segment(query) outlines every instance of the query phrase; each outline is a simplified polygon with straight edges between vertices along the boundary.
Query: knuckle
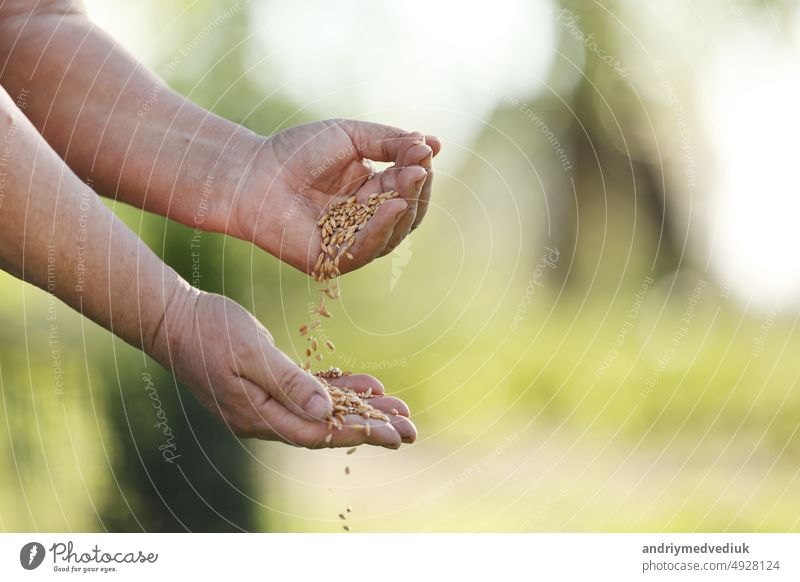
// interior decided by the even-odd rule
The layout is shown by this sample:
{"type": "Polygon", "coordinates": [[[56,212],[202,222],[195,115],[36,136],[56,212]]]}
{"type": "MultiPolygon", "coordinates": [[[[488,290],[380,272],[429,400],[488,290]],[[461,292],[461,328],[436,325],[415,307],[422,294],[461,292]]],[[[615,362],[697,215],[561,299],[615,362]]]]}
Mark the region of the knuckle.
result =
{"type": "Polygon", "coordinates": [[[331,127],[338,128],[349,134],[349,130],[350,126],[349,120],[342,118],[331,118],[325,122],[331,127]]]}
{"type": "Polygon", "coordinates": [[[306,373],[298,367],[291,366],[287,366],[279,375],[277,379],[278,389],[286,398],[293,401],[296,396],[300,393],[306,380],[306,373]]]}
{"type": "Polygon", "coordinates": [[[273,336],[267,329],[262,327],[259,331],[261,336],[262,341],[269,347],[274,347],[276,344],[273,336]]]}
{"type": "Polygon", "coordinates": [[[240,439],[255,438],[260,436],[260,432],[253,424],[242,422],[238,420],[230,420],[226,422],[235,436],[240,439]]]}

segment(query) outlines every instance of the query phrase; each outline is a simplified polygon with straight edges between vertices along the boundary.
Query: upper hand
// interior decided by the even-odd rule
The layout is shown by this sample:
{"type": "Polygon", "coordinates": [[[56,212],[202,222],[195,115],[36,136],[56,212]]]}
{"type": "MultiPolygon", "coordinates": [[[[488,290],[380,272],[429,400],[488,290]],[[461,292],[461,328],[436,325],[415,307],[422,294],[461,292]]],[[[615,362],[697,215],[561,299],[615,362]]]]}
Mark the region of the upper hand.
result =
{"type": "Polygon", "coordinates": [[[251,170],[241,186],[234,202],[235,233],[306,273],[310,273],[318,256],[321,239],[317,221],[331,205],[355,194],[358,200],[365,200],[372,193],[396,191],[400,196],[384,203],[357,237],[350,251],[354,259],[343,258],[340,268],[342,273],[358,268],[391,251],[420,223],[427,210],[433,180],[432,159],[442,147],[437,138],[378,124],[348,120],[328,120],[293,127],[263,140],[255,153],[251,170]],[[368,165],[369,160],[393,163],[391,167],[374,173],[368,165]]]}

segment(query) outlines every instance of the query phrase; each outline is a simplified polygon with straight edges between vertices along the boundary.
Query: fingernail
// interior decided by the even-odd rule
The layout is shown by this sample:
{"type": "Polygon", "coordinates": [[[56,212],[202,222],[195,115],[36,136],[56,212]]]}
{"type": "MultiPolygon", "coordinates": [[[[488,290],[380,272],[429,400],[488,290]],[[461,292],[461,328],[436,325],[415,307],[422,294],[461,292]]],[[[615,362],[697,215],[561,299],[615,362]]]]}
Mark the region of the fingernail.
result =
{"type": "Polygon", "coordinates": [[[327,418],[331,412],[331,403],[329,399],[320,394],[314,394],[308,401],[305,406],[304,411],[313,417],[321,420],[327,418]]]}

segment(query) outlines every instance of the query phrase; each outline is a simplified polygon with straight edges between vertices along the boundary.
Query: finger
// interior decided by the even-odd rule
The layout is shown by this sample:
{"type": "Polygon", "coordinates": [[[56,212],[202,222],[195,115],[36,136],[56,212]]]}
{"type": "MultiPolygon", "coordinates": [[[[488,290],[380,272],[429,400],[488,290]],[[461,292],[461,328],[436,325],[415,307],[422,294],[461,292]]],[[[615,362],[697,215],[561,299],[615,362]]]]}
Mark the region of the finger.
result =
{"type": "MultiPolygon", "coordinates": [[[[317,431],[316,437],[321,437],[321,441],[317,440],[316,448],[333,447],[349,447],[367,444],[394,449],[398,448],[403,441],[403,437],[392,424],[378,419],[368,419],[358,415],[345,415],[341,428],[326,425],[314,427],[317,431]],[[322,433],[318,432],[321,427],[322,433]]],[[[407,427],[403,427],[404,431],[408,431],[407,427]]]]}
{"type": "Polygon", "coordinates": [[[360,393],[366,392],[368,389],[372,389],[372,394],[379,394],[379,396],[370,398],[367,401],[371,406],[387,414],[391,420],[391,424],[400,435],[403,442],[415,442],[417,431],[412,422],[404,422],[410,414],[410,410],[404,401],[398,398],[390,396],[385,396],[384,388],[381,382],[372,376],[360,374],[330,379],[329,383],[341,387],[346,387],[360,393]]]}
{"type": "MultiPolygon", "coordinates": [[[[386,448],[395,449],[399,448],[402,443],[402,436],[392,424],[381,420],[372,418],[366,419],[360,416],[354,415],[347,415],[345,418],[345,426],[349,427],[353,427],[364,432],[366,444],[385,447],[386,448]]],[[[333,431],[332,443],[337,443],[337,438],[335,433],[340,432],[335,429],[333,431]]]]}
{"type": "Polygon", "coordinates": [[[364,374],[350,374],[336,378],[326,379],[329,384],[340,387],[346,387],[360,393],[366,392],[370,387],[372,390],[372,394],[380,395],[384,395],[385,391],[384,387],[380,381],[372,376],[364,374]]]}
{"type": "Polygon", "coordinates": [[[258,408],[262,421],[255,434],[259,438],[270,440],[278,440],[296,446],[310,448],[321,448],[335,446],[357,446],[366,442],[367,438],[364,430],[353,425],[343,426],[341,430],[331,428],[328,423],[317,420],[307,420],[291,413],[281,404],[274,399],[270,399],[258,408]],[[335,445],[333,432],[335,434],[335,445]]]}
{"type": "Polygon", "coordinates": [[[375,378],[368,375],[351,375],[334,379],[338,386],[350,388],[357,392],[363,392],[372,387],[372,394],[382,394],[377,397],[372,397],[366,400],[371,406],[387,414],[390,420],[390,424],[400,436],[403,443],[412,443],[416,440],[417,434],[416,426],[407,418],[411,413],[406,403],[398,398],[384,395],[384,386],[375,378]],[[340,382],[349,378],[350,382],[340,382]]]}
{"type": "Polygon", "coordinates": [[[429,149],[429,146],[425,145],[425,139],[422,133],[414,131],[407,134],[406,138],[401,141],[398,147],[397,156],[395,159],[395,166],[400,168],[412,165],[411,159],[415,159],[421,156],[423,159],[425,155],[424,149],[429,149]]]}
{"type": "Polygon", "coordinates": [[[382,203],[371,219],[367,221],[362,230],[356,233],[353,244],[347,252],[354,258],[350,259],[344,254],[339,265],[339,270],[343,274],[365,265],[378,257],[388,243],[397,224],[408,208],[408,203],[401,198],[394,198],[382,203]]]}
{"type": "Polygon", "coordinates": [[[418,132],[410,132],[391,126],[375,123],[352,120],[342,120],[337,123],[350,137],[361,157],[377,161],[396,162],[400,159],[400,155],[417,140],[423,135],[418,132]]]}
{"type": "Polygon", "coordinates": [[[432,163],[433,151],[431,147],[422,141],[416,141],[413,146],[408,148],[403,159],[402,167],[406,167],[419,165],[426,169],[430,169],[432,163]]]}
{"type": "MultiPolygon", "coordinates": [[[[270,400],[261,406],[259,411],[263,419],[261,438],[278,439],[291,445],[310,448],[351,447],[366,444],[394,449],[399,447],[404,438],[392,424],[378,419],[367,419],[358,415],[346,415],[341,428],[331,426],[326,422],[310,421],[289,413],[276,401],[270,400]]],[[[398,421],[396,424],[403,430],[404,434],[408,433],[408,426],[398,421]]]]}
{"type": "Polygon", "coordinates": [[[410,230],[412,231],[419,227],[429,208],[432,190],[432,186],[434,175],[434,170],[431,169],[426,172],[428,174],[420,194],[415,218],[410,230]]]}
{"type": "Polygon", "coordinates": [[[391,425],[401,437],[401,442],[410,444],[416,441],[417,435],[417,430],[414,424],[407,418],[397,415],[389,415],[391,425]]]}
{"type": "MultiPolygon", "coordinates": [[[[412,231],[418,227],[427,211],[431,193],[433,173],[432,166],[432,159],[436,152],[427,142],[427,139],[433,136],[424,136],[425,143],[421,143],[416,145],[407,152],[406,157],[404,161],[407,166],[414,165],[418,165],[424,168],[427,172],[425,180],[419,194],[417,206],[413,209],[415,210],[413,220],[407,216],[404,220],[411,220],[411,224],[408,232],[412,231]]],[[[403,239],[395,236],[394,240],[390,242],[390,246],[399,244],[403,239]]],[[[404,228],[406,225],[401,221],[397,228],[404,228]]],[[[432,138],[435,142],[439,149],[440,145],[436,138],[432,138]]]]}
{"type": "Polygon", "coordinates": [[[324,419],[329,417],[332,412],[332,403],[327,391],[317,379],[302,369],[282,352],[267,341],[259,341],[261,345],[245,354],[237,364],[237,371],[239,375],[253,382],[293,414],[302,416],[307,419],[324,419]]]}
{"type": "Polygon", "coordinates": [[[406,168],[396,167],[390,167],[374,175],[369,181],[364,184],[356,194],[356,201],[362,203],[367,203],[371,195],[380,193],[397,191],[397,179],[406,168]]]}
{"type": "Polygon", "coordinates": [[[406,418],[396,415],[388,415],[390,419],[388,423],[375,419],[369,419],[370,430],[368,435],[364,427],[366,423],[364,418],[359,416],[348,416],[342,431],[335,429],[328,434],[332,435],[326,445],[332,447],[341,447],[358,446],[358,444],[368,444],[393,449],[399,448],[402,443],[410,444],[416,441],[417,435],[417,430],[413,423],[406,418]],[[353,431],[363,434],[363,442],[353,444],[351,434],[347,431],[353,431]]]}
{"type": "Polygon", "coordinates": [[[420,165],[402,169],[395,179],[394,188],[402,198],[408,201],[408,210],[395,225],[394,230],[386,246],[381,252],[381,257],[395,248],[409,233],[416,217],[419,198],[426,179],[427,173],[420,165]]]}
{"type": "Polygon", "coordinates": [[[442,145],[440,140],[436,136],[430,135],[425,135],[425,143],[430,146],[433,151],[434,158],[441,150],[442,145]]]}
{"type": "Polygon", "coordinates": [[[396,397],[390,396],[377,396],[379,397],[369,398],[367,401],[371,406],[388,414],[393,415],[405,416],[406,417],[410,416],[410,410],[404,401],[396,397]]]}
{"type": "Polygon", "coordinates": [[[438,154],[441,149],[441,143],[439,139],[434,136],[426,135],[424,139],[425,143],[431,150],[431,156],[416,162],[427,170],[427,177],[421,191],[415,217],[410,230],[412,231],[419,227],[420,224],[427,212],[431,196],[433,179],[432,158],[438,154]]]}

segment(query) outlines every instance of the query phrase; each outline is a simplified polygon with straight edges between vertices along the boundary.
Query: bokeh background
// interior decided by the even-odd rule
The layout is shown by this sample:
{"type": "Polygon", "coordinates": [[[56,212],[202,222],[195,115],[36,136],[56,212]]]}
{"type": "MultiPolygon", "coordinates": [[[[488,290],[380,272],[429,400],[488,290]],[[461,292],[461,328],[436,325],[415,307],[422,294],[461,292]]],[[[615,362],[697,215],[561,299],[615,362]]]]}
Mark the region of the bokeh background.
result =
{"type": "MultiPolygon", "coordinates": [[[[800,125],[800,13],[795,2],[752,0],[681,2],[498,0],[480,5],[452,2],[89,0],[92,17],[176,89],[196,102],[265,135],[313,119],[352,116],[435,133],[443,139],[433,203],[425,223],[394,254],[342,279],[343,296],[326,331],[339,347],[333,363],[355,371],[370,371],[411,405],[421,438],[400,450],[306,451],[272,443],[238,441],[152,361],[37,289],[0,274],[0,531],[342,531],[337,514],[349,505],[355,531],[800,531],[800,374],[798,320],[800,281],[796,139],[800,125]],[[150,395],[154,390],[175,434],[178,463],[164,463],[150,395]]],[[[185,278],[240,301],[271,329],[281,347],[298,357],[304,346],[295,334],[316,291],[307,278],[243,242],[204,233],[199,263],[192,260],[191,230],[131,208],[108,204],[185,278]]]]}

